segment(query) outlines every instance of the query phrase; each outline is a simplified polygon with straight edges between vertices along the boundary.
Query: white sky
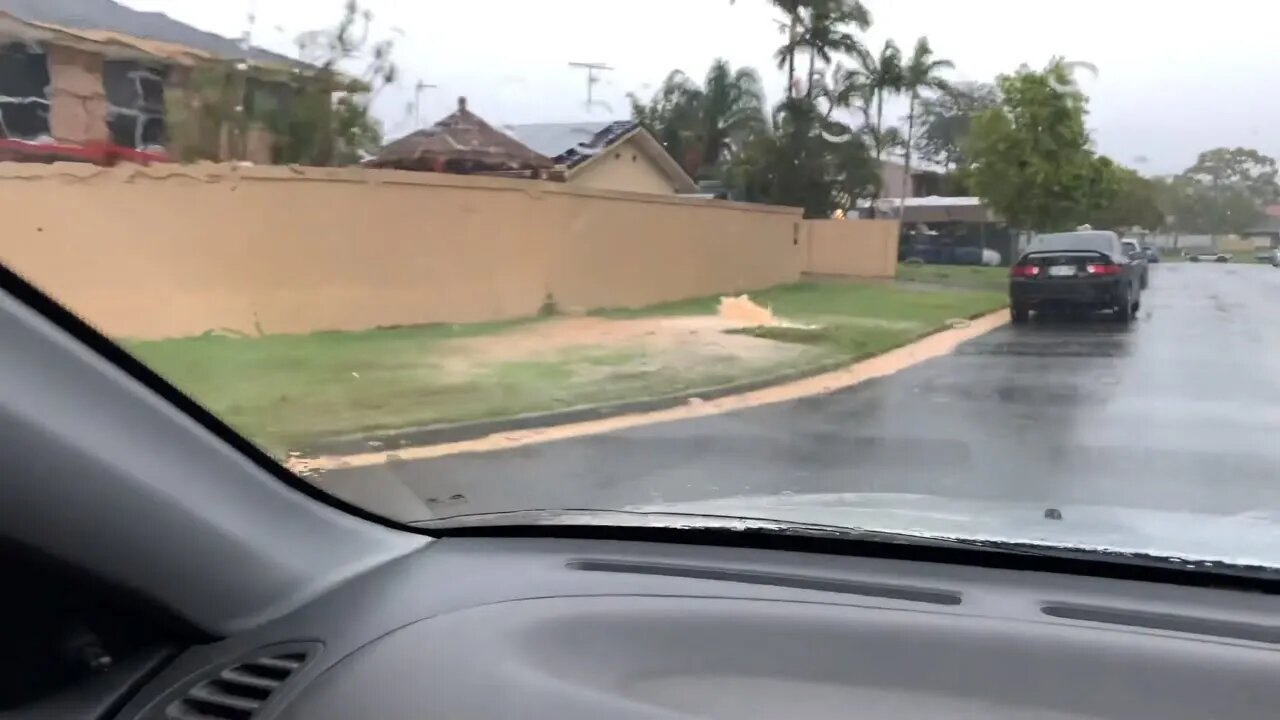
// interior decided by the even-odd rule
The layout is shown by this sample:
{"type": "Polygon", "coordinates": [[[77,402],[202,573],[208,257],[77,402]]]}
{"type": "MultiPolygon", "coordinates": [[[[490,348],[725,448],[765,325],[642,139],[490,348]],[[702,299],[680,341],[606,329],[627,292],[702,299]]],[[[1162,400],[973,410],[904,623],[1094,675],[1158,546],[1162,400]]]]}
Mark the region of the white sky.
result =
{"type": "MultiPolygon", "coordinates": [[[[875,20],[866,40],[874,48],[890,37],[908,49],[919,35],[927,35],[937,55],[956,62],[955,80],[988,80],[1025,62],[1040,67],[1054,54],[1097,64],[1099,76],[1080,78],[1091,99],[1090,123],[1099,150],[1148,174],[1176,172],[1191,164],[1199,151],[1222,145],[1253,147],[1273,156],[1280,156],[1280,6],[1260,0],[1223,0],[1196,6],[1150,0],[1083,0],[1051,4],[1034,0],[864,0],[875,20]]],[[[418,79],[439,86],[422,94],[423,125],[452,110],[459,95],[465,95],[472,109],[493,123],[546,122],[627,117],[627,91],[647,97],[671,69],[679,68],[699,79],[716,56],[760,70],[773,101],[779,98],[785,81],[771,59],[781,40],[775,21],[780,15],[764,0],[651,0],[639,4],[596,0],[425,0],[361,0],[374,14],[376,33],[395,36],[402,80],[379,98],[376,109],[390,138],[414,129],[410,106],[418,79]],[[566,65],[571,61],[607,62],[614,68],[596,88],[596,97],[612,107],[585,110],[585,74],[566,65]]],[[[250,11],[256,12],[253,43],[294,55],[293,38],[301,31],[333,25],[340,16],[343,0],[122,0],[137,9],[161,11],[190,24],[234,38],[244,31],[250,11]]]]}

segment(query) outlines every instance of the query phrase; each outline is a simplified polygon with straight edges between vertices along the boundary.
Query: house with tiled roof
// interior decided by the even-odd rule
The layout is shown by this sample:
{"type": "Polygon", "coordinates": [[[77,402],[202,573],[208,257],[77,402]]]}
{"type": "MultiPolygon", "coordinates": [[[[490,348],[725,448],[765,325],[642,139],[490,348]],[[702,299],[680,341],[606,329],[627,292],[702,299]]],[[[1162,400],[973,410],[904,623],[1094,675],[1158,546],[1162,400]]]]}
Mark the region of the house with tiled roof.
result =
{"type": "Polygon", "coordinates": [[[103,157],[140,161],[183,156],[188,145],[199,150],[197,158],[272,161],[272,136],[246,116],[244,122],[218,121],[212,126],[200,108],[209,103],[192,89],[194,75],[205,71],[233,75],[244,92],[225,104],[246,110],[286,101],[313,68],[301,62],[181,23],[161,13],[137,11],[112,0],[0,0],[0,159],[43,161],[58,160],[102,161],[103,157]]]}
{"type": "Polygon", "coordinates": [[[536,179],[544,177],[543,172],[552,168],[552,161],[508,134],[496,129],[469,109],[465,97],[459,97],[455,111],[428,127],[411,133],[384,145],[375,156],[364,163],[368,167],[463,174],[501,175],[536,179]]]}
{"type": "Polygon", "coordinates": [[[633,120],[607,122],[550,123],[506,125],[501,128],[536,152],[551,159],[554,167],[547,177],[575,185],[592,188],[669,195],[699,193],[699,188],[693,180],[650,133],[633,120]]]}

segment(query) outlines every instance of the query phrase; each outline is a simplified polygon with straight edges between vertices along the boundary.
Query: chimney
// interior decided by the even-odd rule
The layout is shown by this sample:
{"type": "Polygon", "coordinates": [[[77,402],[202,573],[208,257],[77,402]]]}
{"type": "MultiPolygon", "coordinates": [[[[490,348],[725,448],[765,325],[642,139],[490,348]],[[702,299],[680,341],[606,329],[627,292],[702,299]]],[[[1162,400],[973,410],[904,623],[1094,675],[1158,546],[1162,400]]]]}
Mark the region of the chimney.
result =
{"type": "Polygon", "coordinates": [[[457,102],[457,106],[459,111],[465,111],[467,108],[467,102],[465,96],[460,96],[457,102]]]}

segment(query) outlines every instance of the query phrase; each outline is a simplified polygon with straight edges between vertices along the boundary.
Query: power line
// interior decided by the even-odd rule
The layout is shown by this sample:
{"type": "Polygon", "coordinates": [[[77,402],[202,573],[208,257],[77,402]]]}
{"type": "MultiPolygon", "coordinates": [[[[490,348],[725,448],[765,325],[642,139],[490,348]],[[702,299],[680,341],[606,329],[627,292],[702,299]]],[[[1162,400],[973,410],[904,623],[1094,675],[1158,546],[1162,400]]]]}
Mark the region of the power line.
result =
{"type": "Polygon", "coordinates": [[[601,79],[598,73],[606,71],[612,71],[613,68],[603,63],[581,62],[568,62],[569,66],[586,70],[587,83],[586,88],[586,101],[585,106],[588,112],[597,104],[594,100],[593,95],[594,86],[599,83],[601,79]]]}

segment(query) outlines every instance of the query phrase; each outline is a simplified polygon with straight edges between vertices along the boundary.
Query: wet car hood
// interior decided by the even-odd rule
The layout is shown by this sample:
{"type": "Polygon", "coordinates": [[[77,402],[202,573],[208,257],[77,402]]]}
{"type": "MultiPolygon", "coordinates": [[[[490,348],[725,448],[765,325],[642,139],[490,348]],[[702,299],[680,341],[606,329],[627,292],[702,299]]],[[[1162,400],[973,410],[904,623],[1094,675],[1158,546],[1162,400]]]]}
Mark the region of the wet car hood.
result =
{"type": "Polygon", "coordinates": [[[785,494],[740,496],[688,502],[627,507],[627,511],[740,517],[864,529],[925,537],[1050,546],[1061,548],[1183,559],[1190,564],[1203,563],[1280,567],[1280,511],[1262,510],[1232,515],[1213,515],[1129,507],[1033,504],[892,493],[785,494]]]}

